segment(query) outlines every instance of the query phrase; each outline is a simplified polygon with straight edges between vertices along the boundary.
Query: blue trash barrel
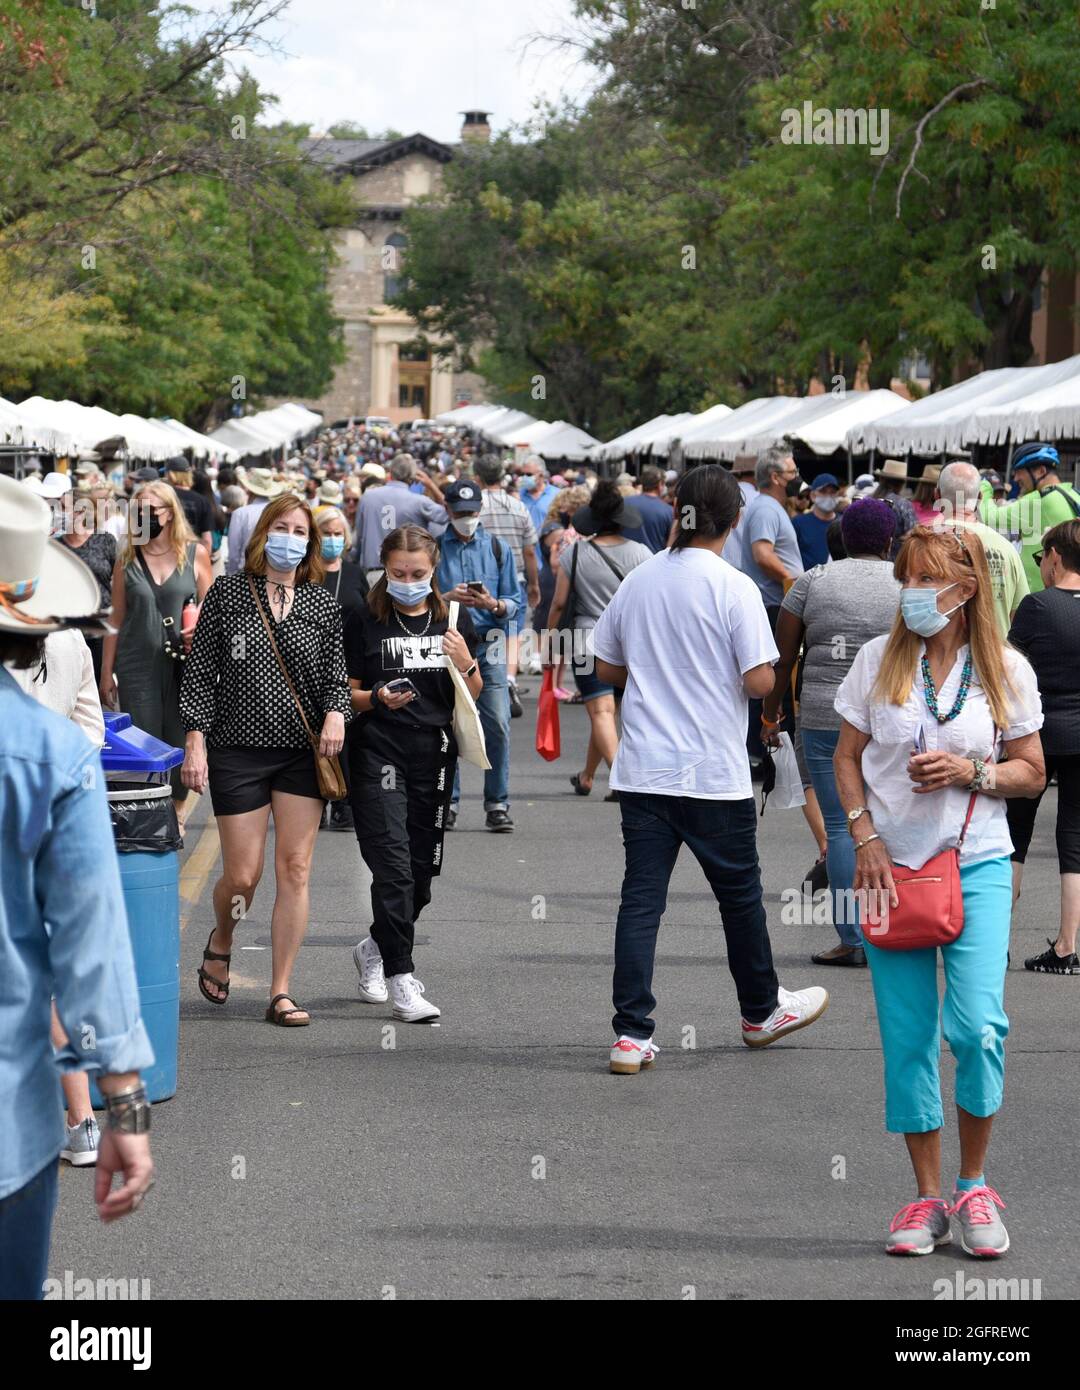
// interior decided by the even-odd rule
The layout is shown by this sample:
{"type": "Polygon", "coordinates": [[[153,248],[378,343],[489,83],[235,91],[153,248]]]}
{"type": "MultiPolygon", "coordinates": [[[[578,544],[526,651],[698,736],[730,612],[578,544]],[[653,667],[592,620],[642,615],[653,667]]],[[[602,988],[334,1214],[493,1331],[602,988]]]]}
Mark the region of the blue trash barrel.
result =
{"type": "MultiPolygon", "coordinates": [[[[169,771],[183,759],[183,753],[130,724],[130,716],[106,714],[106,743],[101,755],[118,844],[118,861],[136,973],[142,1019],[155,1054],[154,1065],[142,1074],[151,1102],[169,1099],[177,1090],[180,949],[178,841],[168,782],[169,771]]],[[[96,1109],[104,1103],[91,1077],[91,1100],[96,1109]]]]}

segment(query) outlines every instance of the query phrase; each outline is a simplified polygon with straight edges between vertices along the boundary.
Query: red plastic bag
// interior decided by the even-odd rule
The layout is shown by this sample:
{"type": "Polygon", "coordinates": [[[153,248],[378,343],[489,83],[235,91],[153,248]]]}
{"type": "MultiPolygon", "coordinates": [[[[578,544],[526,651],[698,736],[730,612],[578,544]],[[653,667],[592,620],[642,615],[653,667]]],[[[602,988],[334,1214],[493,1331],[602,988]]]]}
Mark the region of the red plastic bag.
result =
{"type": "Polygon", "coordinates": [[[561,753],[560,738],[559,708],[554,692],[554,669],[550,667],[544,671],[539,697],[536,731],[536,750],[545,760],[552,761],[558,759],[561,753]]]}

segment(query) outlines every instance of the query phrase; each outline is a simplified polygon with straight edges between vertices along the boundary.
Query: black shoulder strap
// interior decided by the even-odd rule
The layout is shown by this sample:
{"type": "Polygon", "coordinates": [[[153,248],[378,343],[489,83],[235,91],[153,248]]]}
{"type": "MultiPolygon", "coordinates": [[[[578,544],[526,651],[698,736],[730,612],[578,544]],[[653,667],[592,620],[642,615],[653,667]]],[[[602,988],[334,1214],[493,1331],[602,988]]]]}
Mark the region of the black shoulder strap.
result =
{"type": "Polygon", "coordinates": [[[580,540],[573,544],[570,572],[569,592],[573,594],[576,578],[576,571],[578,560],[578,547],[580,540]]]}
{"type": "Polygon", "coordinates": [[[492,550],[497,563],[501,568],[503,552],[500,540],[495,536],[491,536],[492,550]]]}
{"type": "Polygon", "coordinates": [[[590,539],[588,543],[594,548],[615,575],[620,585],[626,575],[616,566],[611,558],[605,553],[605,549],[596,544],[594,540],[590,539]]]}
{"type": "Polygon", "coordinates": [[[1054,492],[1058,493],[1064,497],[1073,511],[1075,517],[1080,518],[1080,505],[1076,498],[1059,485],[1055,485],[1045,490],[1048,492],[1054,492]]]}
{"type": "Polygon", "coordinates": [[[141,546],[136,546],[136,557],[145,575],[161,619],[164,637],[166,644],[174,654],[181,650],[181,643],[174,618],[165,611],[160,587],[155,584],[147,563],[141,546]]]}

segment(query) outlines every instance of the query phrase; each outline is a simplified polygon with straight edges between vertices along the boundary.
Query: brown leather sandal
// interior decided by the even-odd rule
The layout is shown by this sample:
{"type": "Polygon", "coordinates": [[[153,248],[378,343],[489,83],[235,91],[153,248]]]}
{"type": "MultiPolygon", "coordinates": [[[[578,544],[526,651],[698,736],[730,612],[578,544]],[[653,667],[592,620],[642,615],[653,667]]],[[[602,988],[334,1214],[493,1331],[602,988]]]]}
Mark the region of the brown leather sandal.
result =
{"type": "Polygon", "coordinates": [[[274,996],[265,1014],[266,1021],[282,1027],[301,1027],[310,1025],[310,1016],[305,1008],[294,1003],[294,1008],[275,1011],[275,1006],[281,999],[293,999],[292,995],[285,993],[274,996]],[[308,1016],[300,1021],[295,1022],[289,1021],[291,1016],[297,1014],[307,1014],[308,1016]]]}
{"type": "MultiPolygon", "coordinates": [[[[198,986],[201,993],[209,1002],[218,1005],[224,1005],[228,997],[230,985],[229,980],[220,981],[201,966],[198,970],[198,986]],[[217,995],[212,994],[206,987],[207,980],[223,993],[217,995]]],[[[210,943],[217,928],[211,931],[203,957],[204,965],[207,960],[223,961],[228,965],[231,961],[231,954],[216,953],[210,950],[210,943]]]]}

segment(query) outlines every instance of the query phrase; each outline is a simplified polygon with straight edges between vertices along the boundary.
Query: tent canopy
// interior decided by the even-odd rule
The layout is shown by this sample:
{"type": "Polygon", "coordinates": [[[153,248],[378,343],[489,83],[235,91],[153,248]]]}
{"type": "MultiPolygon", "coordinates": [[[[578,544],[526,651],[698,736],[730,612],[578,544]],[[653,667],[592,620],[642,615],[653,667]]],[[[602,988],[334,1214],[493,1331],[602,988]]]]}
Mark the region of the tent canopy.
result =
{"type": "Polygon", "coordinates": [[[704,411],[693,415],[686,419],[675,417],[656,434],[651,436],[641,451],[653,457],[667,456],[675,445],[684,441],[690,431],[723,419],[732,414],[732,408],[724,404],[717,404],[704,411]]]}
{"type": "Polygon", "coordinates": [[[597,448],[594,453],[595,458],[603,460],[621,460],[664,432],[665,425],[671,428],[685,423],[693,418],[691,413],[686,412],[676,415],[662,414],[627,431],[597,448]]]}
{"type": "Polygon", "coordinates": [[[1001,444],[1012,434],[1013,439],[1044,437],[1050,439],[1073,437],[1080,428],[1080,355],[1040,367],[992,369],[911,404],[888,419],[849,431],[848,445],[859,450],[873,448],[884,454],[934,454],[963,449],[975,444],[1001,444]]]}
{"type": "Polygon", "coordinates": [[[557,421],[550,425],[547,431],[534,444],[534,451],[546,460],[560,459],[565,458],[575,462],[581,462],[591,457],[592,451],[600,442],[583,430],[563,421],[557,421]]]}

